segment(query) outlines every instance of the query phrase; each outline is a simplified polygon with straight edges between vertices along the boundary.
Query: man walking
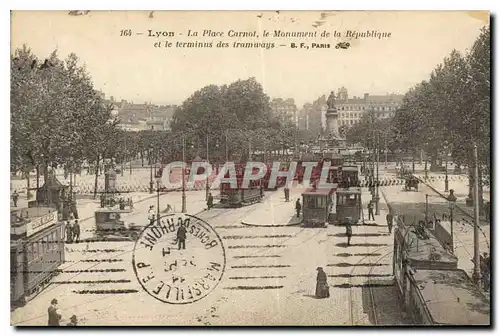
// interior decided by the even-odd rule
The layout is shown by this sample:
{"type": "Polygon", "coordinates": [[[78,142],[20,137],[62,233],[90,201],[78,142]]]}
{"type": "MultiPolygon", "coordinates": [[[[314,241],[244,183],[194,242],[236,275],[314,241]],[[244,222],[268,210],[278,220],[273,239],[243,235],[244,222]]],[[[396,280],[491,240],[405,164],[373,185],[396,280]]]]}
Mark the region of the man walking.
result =
{"type": "Polygon", "coordinates": [[[178,229],[177,232],[178,250],[185,249],[186,231],[187,233],[187,231],[183,223],[178,229]]]}
{"type": "Polygon", "coordinates": [[[295,207],[296,211],[296,216],[299,217],[300,217],[301,209],[302,205],[301,207],[300,199],[297,199],[295,207]]]}
{"type": "Polygon", "coordinates": [[[393,233],[392,232],[393,222],[393,215],[389,212],[386,217],[388,229],[389,230],[389,234],[393,233]]]}
{"type": "Polygon", "coordinates": [[[48,326],[58,326],[60,325],[60,321],[62,316],[58,313],[58,306],[57,308],[58,301],[54,298],[51,302],[51,304],[48,309],[48,326]]]}
{"type": "Polygon", "coordinates": [[[213,197],[211,193],[209,193],[207,200],[207,207],[209,211],[212,207],[213,209],[213,197]]]}
{"type": "Polygon", "coordinates": [[[352,234],[352,227],[350,222],[349,221],[346,225],[346,232],[347,242],[347,246],[351,246],[350,245],[352,234]]]}
{"type": "Polygon", "coordinates": [[[74,223],[72,228],[73,240],[76,244],[77,243],[79,242],[80,232],[80,226],[78,222],[78,219],[76,219],[74,223]]]}
{"type": "Polygon", "coordinates": [[[18,197],[19,199],[19,193],[18,195],[17,190],[14,190],[14,193],[12,194],[12,198],[14,205],[14,207],[17,207],[18,197]]]}
{"type": "Polygon", "coordinates": [[[374,207],[373,202],[371,199],[370,202],[368,204],[368,220],[375,220],[374,215],[373,209],[374,207]]]}
{"type": "Polygon", "coordinates": [[[284,190],[285,198],[285,202],[289,202],[289,198],[290,188],[289,190],[288,186],[285,186],[284,190]]]}
{"type": "Polygon", "coordinates": [[[151,205],[148,212],[148,217],[150,224],[150,225],[154,224],[155,219],[155,215],[156,213],[153,205],[151,205]]]}
{"type": "Polygon", "coordinates": [[[67,220],[66,223],[65,227],[66,239],[66,243],[71,243],[72,241],[73,232],[71,222],[70,224],[70,220],[67,220]]]}

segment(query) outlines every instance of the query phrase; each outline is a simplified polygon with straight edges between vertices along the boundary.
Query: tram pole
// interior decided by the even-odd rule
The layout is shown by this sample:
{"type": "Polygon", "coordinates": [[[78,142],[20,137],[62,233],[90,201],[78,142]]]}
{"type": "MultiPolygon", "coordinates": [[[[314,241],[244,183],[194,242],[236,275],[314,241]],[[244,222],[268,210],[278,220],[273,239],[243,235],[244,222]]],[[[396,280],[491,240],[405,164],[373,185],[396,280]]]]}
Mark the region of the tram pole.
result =
{"type": "Polygon", "coordinates": [[[376,153],[377,162],[376,163],[376,201],[375,206],[376,204],[375,213],[376,215],[380,215],[379,202],[379,144],[379,136],[377,136],[376,153]]]}
{"type": "Polygon", "coordinates": [[[186,207],[185,180],[185,137],[183,134],[182,139],[182,163],[183,161],[182,168],[182,199],[181,197],[182,203],[182,213],[186,213],[186,207]]]}
{"type": "MultiPolygon", "coordinates": [[[[206,154],[207,166],[209,166],[209,137],[207,132],[206,143],[206,154]]],[[[208,200],[209,192],[209,177],[207,173],[206,176],[206,200],[208,200]]]]}
{"type": "Polygon", "coordinates": [[[474,235],[473,233],[474,241],[474,264],[473,279],[477,285],[478,284],[481,276],[480,273],[479,234],[479,198],[478,163],[478,157],[477,146],[475,143],[473,148],[474,162],[474,235]]]}

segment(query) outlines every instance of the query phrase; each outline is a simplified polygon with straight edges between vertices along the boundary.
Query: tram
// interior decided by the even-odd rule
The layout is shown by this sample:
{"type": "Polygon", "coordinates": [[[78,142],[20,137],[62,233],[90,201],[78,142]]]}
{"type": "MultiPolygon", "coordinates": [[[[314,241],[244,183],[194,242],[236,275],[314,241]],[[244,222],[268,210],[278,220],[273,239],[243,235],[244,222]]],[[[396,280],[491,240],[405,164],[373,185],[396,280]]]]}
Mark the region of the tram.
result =
{"type": "MultiPolygon", "coordinates": [[[[263,179],[249,181],[248,187],[243,187],[243,181],[245,165],[238,165],[236,168],[236,186],[234,186],[228,182],[221,183],[220,190],[220,202],[223,206],[230,207],[240,207],[258,202],[262,199],[264,190],[263,179]]],[[[229,178],[229,172],[227,172],[224,178],[229,178]]],[[[254,169],[253,175],[257,173],[254,169]]]]}
{"type": "Polygon", "coordinates": [[[47,207],[30,207],[11,211],[11,233],[10,254],[11,272],[10,276],[11,282],[11,304],[24,304],[38,294],[47,286],[59,267],[64,261],[64,222],[59,221],[58,214],[55,208],[47,207]]]}
{"type": "Polygon", "coordinates": [[[336,220],[339,225],[352,224],[356,224],[360,221],[362,208],[361,191],[361,187],[352,187],[350,188],[339,188],[336,192],[336,220]]]}
{"type": "Polygon", "coordinates": [[[490,325],[490,305],[488,301],[463,270],[457,268],[458,258],[435,236],[433,231],[420,225],[405,226],[404,219],[398,218],[397,224],[394,236],[393,271],[397,288],[404,304],[404,308],[416,324],[431,325],[490,325]]]}
{"type": "Polygon", "coordinates": [[[313,184],[313,187],[302,193],[303,215],[303,227],[326,227],[330,219],[331,209],[333,202],[333,196],[335,189],[333,188],[317,188],[317,184],[313,184]]]}

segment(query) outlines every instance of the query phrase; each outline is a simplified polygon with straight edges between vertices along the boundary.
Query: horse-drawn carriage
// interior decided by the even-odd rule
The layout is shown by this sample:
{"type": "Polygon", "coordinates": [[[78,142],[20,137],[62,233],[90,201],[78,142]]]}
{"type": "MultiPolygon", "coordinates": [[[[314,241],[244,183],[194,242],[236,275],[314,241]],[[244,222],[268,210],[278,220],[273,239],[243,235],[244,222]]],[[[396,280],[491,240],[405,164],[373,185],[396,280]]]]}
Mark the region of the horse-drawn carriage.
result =
{"type": "Polygon", "coordinates": [[[418,191],[418,187],[419,181],[415,176],[410,176],[406,178],[405,183],[405,191],[409,191],[413,189],[415,189],[415,191],[418,191]]]}
{"type": "Polygon", "coordinates": [[[143,226],[137,225],[134,223],[128,223],[120,218],[122,214],[130,213],[130,210],[106,209],[100,209],[95,212],[96,236],[103,240],[135,240],[139,235],[143,228],[143,226]]]}

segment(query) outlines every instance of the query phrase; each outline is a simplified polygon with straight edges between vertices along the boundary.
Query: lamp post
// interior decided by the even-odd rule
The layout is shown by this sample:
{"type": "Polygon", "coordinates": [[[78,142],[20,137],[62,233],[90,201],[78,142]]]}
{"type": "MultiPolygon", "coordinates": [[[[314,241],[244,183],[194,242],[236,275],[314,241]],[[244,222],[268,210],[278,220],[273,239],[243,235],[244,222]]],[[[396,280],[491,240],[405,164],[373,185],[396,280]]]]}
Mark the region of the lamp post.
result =
{"type": "Polygon", "coordinates": [[[454,190],[452,189],[449,190],[449,195],[447,198],[447,199],[449,203],[450,217],[450,225],[451,245],[451,251],[454,252],[454,239],[453,220],[453,214],[455,203],[457,199],[455,195],[454,194],[454,190]]]}
{"type": "Polygon", "coordinates": [[[152,154],[153,150],[151,146],[150,148],[149,154],[150,168],[150,184],[149,193],[152,194],[153,192],[153,188],[154,184],[153,179],[153,165],[152,154]]]}
{"type": "Polygon", "coordinates": [[[426,199],[425,215],[425,225],[427,225],[428,221],[428,197],[429,195],[427,194],[425,195],[426,199]]]}
{"type": "Polygon", "coordinates": [[[182,213],[186,213],[186,207],[185,180],[185,169],[186,167],[184,166],[185,162],[185,137],[183,134],[182,139],[182,160],[183,164],[182,169],[182,199],[181,197],[182,203],[182,213]]]}
{"type": "Polygon", "coordinates": [[[377,136],[376,151],[376,194],[375,199],[376,197],[376,201],[375,206],[376,204],[375,214],[378,215],[380,214],[379,203],[379,145],[380,147],[379,140],[379,136],[377,136]]]}
{"type": "Polygon", "coordinates": [[[227,131],[223,132],[225,133],[225,148],[226,164],[229,160],[228,143],[228,140],[227,131]]]}
{"type": "MultiPolygon", "coordinates": [[[[206,141],[206,155],[207,167],[209,164],[209,137],[207,132],[206,141]]],[[[210,189],[209,184],[209,177],[207,173],[206,176],[206,200],[208,200],[209,192],[210,189]]],[[[207,170],[206,167],[205,170],[207,170]]]]}
{"type": "Polygon", "coordinates": [[[160,186],[161,178],[159,177],[156,178],[157,200],[157,224],[160,225],[160,186]]]}
{"type": "Polygon", "coordinates": [[[444,145],[445,157],[445,188],[444,192],[448,192],[449,190],[448,172],[448,144],[446,141],[444,145]]]}
{"type": "Polygon", "coordinates": [[[386,138],[384,139],[385,143],[385,147],[384,145],[385,149],[385,169],[387,169],[387,161],[388,151],[387,144],[387,140],[386,138]]]}
{"type": "Polygon", "coordinates": [[[428,179],[427,160],[428,162],[427,151],[428,143],[425,143],[425,155],[424,159],[425,161],[424,165],[425,179],[426,180],[428,179]]]}
{"type": "Polygon", "coordinates": [[[473,233],[474,243],[474,264],[473,279],[477,285],[478,284],[481,276],[480,273],[480,265],[479,242],[479,204],[480,200],[479,195],[479,186],[478,155],[477,146],[475,143],[473,147],[474,169],[474,187],[473,191],[474,211],[474,229],[473,233]]]}

